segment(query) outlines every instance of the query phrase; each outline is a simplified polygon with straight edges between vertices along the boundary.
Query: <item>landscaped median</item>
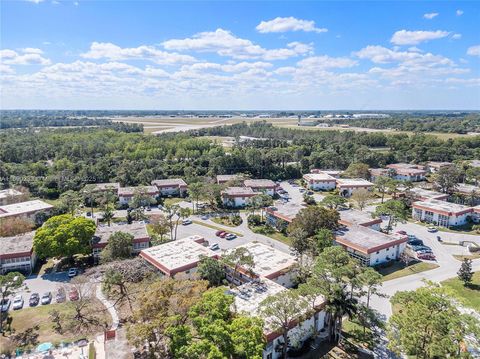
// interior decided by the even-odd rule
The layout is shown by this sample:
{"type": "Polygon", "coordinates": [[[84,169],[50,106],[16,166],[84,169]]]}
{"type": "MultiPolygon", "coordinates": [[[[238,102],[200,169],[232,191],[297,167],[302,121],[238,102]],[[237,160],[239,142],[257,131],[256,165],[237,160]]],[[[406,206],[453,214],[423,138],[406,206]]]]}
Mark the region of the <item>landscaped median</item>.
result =
{"type": "Polygon", "coordinates": [[[213,229],[223,231],[227,231],[236,235],[239,237],[243,237],[243,234],[233,231],[229,230],[231,229],[226,229],[212,224],[203,222],[198,220],[192,220],[192,224],[193,223],[207,227],[213,229]]]}
{"type": "Polygon", "coordinates": [[[431,270],[439,267],[439,265],[433,263],[418,261],[407,266],[402,262],[395,262],[389,266],[381,267],[377,267],[376,269],[383,277],[382,281],[384,282],[390,280],[399,278],[410,275],[415,274],[422,272],[431,270]]]}

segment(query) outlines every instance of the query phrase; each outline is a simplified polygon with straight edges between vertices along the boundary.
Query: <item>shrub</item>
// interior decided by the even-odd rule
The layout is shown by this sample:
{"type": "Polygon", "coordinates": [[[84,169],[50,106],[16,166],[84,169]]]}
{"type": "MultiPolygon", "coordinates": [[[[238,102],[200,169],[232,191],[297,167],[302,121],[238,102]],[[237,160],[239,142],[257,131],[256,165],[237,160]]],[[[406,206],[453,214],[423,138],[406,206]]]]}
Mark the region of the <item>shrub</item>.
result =
{"type": "Polygon", "coordinates": [[[262,223],[260,215],[249,215],[247,219],[249,227],[250,226],[258,226],[262,224],[262,223]]]}

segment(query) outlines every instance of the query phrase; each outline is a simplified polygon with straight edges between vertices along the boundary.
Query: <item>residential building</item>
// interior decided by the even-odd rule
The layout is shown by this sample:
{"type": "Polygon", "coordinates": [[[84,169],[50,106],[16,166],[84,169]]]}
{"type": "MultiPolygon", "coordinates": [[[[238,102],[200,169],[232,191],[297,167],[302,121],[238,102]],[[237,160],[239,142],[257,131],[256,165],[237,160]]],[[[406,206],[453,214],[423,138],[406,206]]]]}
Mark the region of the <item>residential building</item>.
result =
{"type": "Polygon", "coordinates": [[[90,190],[95,193],[111,192],[115,194],[116,195],[118,195],[118,191],[120,187],[120,183],[114,182],[110,183],[102,183],[88,184],[84,187],[84,191],[90,191],[90,190]]]}
{"type": "Polygon", "coordinates": [[[394,170],[386,168],[371,168],[369,169],[370,175],[370,179],[372,182],[376,182],[376,180],[380,177],[391,177],[392,173],[393,175],[394,170]]]}
{"type": "Polygon", "coordinates": [[[380,225],[382,222],[382,218],[373,218],[370,213],[364,212],[354,209],[350,209],[346,210],[339,210],[340,218],[339,223],[348,226],[357,225],[369,228],[380,232],[380,225]]]}
{"type": "Polygon", "coordinates": [[[196,235],[161,244],[141,251],[140,256],[166,276],[173,278],[197,278],[197,266],[202,257],[219,258],[217,254],[208,248],[208,242],[201,236],[196,235]]]}
{"type": "Polygon", "coordinates": [[[4,274],[11,271],[19,271],[28,274],[34,269],[36,258],[35,254],[33,251],[33,239],[36,231],[34,231],[10,237],[4,237],[0,238],[0,274],[4,274]]]}
{"type": "Polygon", "coordinates": [[[445,201],[448,199],[449,195],[444,193],[439,192],[418,187],[414,187],[409,189],[405,188],[399,187],[399,192],[397,193],[397,197],[407,197],[407,196],[411,198],[415,201],[424,201],[432,199],[440,200],[445,201]]]}
{"type": "Polygon", "coordinates": [[[151,182],[152,185],[157,187],[160,195],[163,196],[172,196],[185,197],[187,189],[187,184],[183,179],[179,178],[175,178],[173,179],[169,179],[155,180],[151,182]]]}
{"type": "Polygon", "coordinates": [[[340,170],[326,170],[313,168],[313,169],[310,170],[310,173],[322,173],[326,174],[335,178],[340,178],[341,174],[343,174],[344,171],[340,170]]]}
{"type": "Polygon", "coordinates": [[[350,256],[357,259],[364,265],[369,266],[373,266],[393,260],[398,259],[405,249],[407,238],[388,235],[361,225],[354,224],[343,227],[335,233],[335,243],[344,247],[350,256]]]}
{"type": "Polygon", "coordinates": [[[371,190],[374,184],[364,179],[359,178],[357,179],[349,179],[344,178],[336,180],[336,186],[339,191],[339,194],[344,197],[349,197],[355,192],[359,190],[371,190]]]}
{"type": "Polygon", "coordinates": [[[280,231],[283,231],[288,225],[293,220],[300,210],[302,210],[306,206],[292,202],[288,202],[284,204],[277,204],[276,206],[268,207],[266,210],[266,223],[280,231]]]}
{"type": "Polygon", "coordinates": [[[480,205],[478,206],[473,207],[472,219],[475,223],[479,223],[480,221],[480,205]]]}
{"type": "Polygon", "coordinates": [[[264,193],[273,197],[275,194],[276,183],[271,180],[265,179],[249,179],[244,181],[244,185],[245,187],[249,187],[255,192],[260,193],[264,193]]]}
{"type": "Polygon", "coordinates": [[[254,267],[240,267],[235,274],[233,269],[227,267],[227,279],[237,285],[259,278],[265,278],[271,280],[284,287],[290,288],[294,285],[294,281],[297,273],[295,269],[297,263],[295,258],[291,255],[259,242],[253,241],[226,251],[227,254],[238,248],[244,248],[249,252],[253,259],[254,267]]]}
{"type": "Polygon", "coordinates": [[[123,224],[101,225],[97,226],[96,231],[92,239],[92,252],[94,257],[98,257],[107,244],[109,239],[114,233],[119,232],[131,234],[133,237],[133,243],[132,254],[139,253],[143,249],[150,247],[150,237],[147,231],[146,224],[143,222],[133,222],[130,224],[123,224]]]}
{"type": "Polygon", "coordinates": [[[432,200],[414,202],[412,205],[412,216],[414,219],[444,227],[451,227],[464,225],[467,221],[467,218],[471,216],[474,208],[462,205],[439,200],[431,199],[432,200]]]}
{"type": "Polygon", "coordinates": [[[426,166],[427,170],[431,173],[435,173],[440,169],[446,167],[452,166],[452,163],[450,162],[445,162],[429,161],[431,162],[427,162],[426,166]]]}
{"type": "Polygon", "coordinates": [[[155,186],[139,186],[135,187],[122,187],[118,189],[119,204],[124,205],[129,204],[132,199],[137,195],[141,195],[149,198],[152,202],[156,201],[159,194],[158,188],[155,186]]]}
{"type": "Polygon", "coordinates": [[[0,190],[0,206],[6,205],[15,202],[24,195],[23,193],[17,190],[9,188],[10,189],[0,190]]]}
{"type": "Polygon", "coordinates": [[[307,188],[313,190],[318,190],[327,191],[335,189],[336,183],[336,178],[327,174],[323,173],[310,173],[302,175],[304,180],[305,180],[307,188]]]}
{"type": "Polygon", "coordinates": [[[29,201],[16,203],[0,206],[0,219],[5,218],[21,218],[25,219],[34,220],[36,214],[42,212],[48,214],[53,208],[54,206],[40,200],[33,200],[29,201]]]}
{"type": "Polygon", "coordinates": [[[249,199],[254,196],[258,194],[253,191],[251,187],[228,187],[221,192],[224,207],[229,207],[238,208],[245,207],[249,203],[249,199]]]}
{"type": "MultiPolygon", "coordinates": [[[[264,334],[267,342],[262,355],[262,359],[277,359],[281,358],[281,349],[283,341],[283,337],[273,325],[272,319],[262,314],[261,307],[261,303],[269,297],[276,296],[285,291],[290,290],[268,279],[260,279],[262,280],[251,281],[230,290],[227,293],[236,297],[231,309],[239,314],[243,315],[259,317],[264,321],[264,334]]],[[[311,337],[316,324],[316,331],[319,332],[325,327],[325,313],[324,308],[325,302],[323,297],[319,296],[314,305],[315,310],[311,313],[298,313],[298,319],[294,320],[289,324],[288,337],[290,345],[294,346],[296,345],[301,346],[303,342],[311,337]]]]}
{"type": "Polygon", "coordinates": [[[404,181],[409,181],[414,182],[421,181],[425,180],[426,171],[423,166],[419,165],[403,163],[398,163],[394,164],[387,165],[387,168],[393,169],[395,172],[393,178],[397,180],[404,181]]]}
{"type": "Polygon", "coordinates": [[[216,176],[217,182],[217,184],[224,184],[228,182],[241,181],[243,180],[243,176],[242,175],[234,174],[232,175],[218,175],[216,176]]]}

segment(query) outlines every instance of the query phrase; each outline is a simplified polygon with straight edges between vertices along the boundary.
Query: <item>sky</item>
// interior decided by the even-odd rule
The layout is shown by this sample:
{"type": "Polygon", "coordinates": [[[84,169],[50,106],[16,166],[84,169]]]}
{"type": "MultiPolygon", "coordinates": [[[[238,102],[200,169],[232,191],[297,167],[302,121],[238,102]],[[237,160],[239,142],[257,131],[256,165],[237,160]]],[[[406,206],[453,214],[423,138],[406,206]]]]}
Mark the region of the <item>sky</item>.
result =
{"type": "Polygon", "coordinates": [[[1,17],[0,68],[0,109],[131,109],[166,110],[338,110],[344,109],[383,110],[476,110],[480,109],[480,1],[263,1],[179,1],[5,0],[0,2],[1,17]]]}

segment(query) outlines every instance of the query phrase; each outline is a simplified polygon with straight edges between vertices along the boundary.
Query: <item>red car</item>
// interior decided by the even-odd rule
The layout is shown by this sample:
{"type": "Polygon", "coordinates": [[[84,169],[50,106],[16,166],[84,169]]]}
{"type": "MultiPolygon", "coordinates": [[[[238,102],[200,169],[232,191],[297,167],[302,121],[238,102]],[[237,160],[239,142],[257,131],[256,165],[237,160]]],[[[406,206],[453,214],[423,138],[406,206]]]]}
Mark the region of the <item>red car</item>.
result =
{"type": "Polygon", "coordinates": [[[436,258],[433,254],[425,253],[421,254],[418,254],[417,257],[418,259],[429,260],[435,260],[436,258]]]}
{"type": "Polygon", "coordinates": [[[226,232],[222,232],[219,236],[219,237],[224,238],[229,234],[226,232]]]}
{"type": "Polygon", "coordinates": [[[220,230],[216,232],[215,235],[220,237],[221,235],[225,233],[225,231],[222,231],[220,230]]]}
{"type": "Polygon", "coordinates": [[[407,232],[403,230],[400,230],[395,233],[397,233],[403,235],[407,235],[407,232]]]}
{"type": "Polygon", "coordinates": [[[70,301],[77,301],[79,298],[79,294],[76,288],[72,288],[69,292],[69,297],[70,301]]]}

